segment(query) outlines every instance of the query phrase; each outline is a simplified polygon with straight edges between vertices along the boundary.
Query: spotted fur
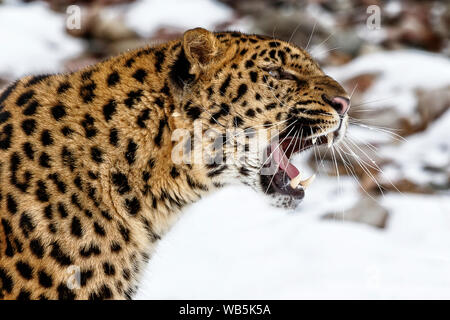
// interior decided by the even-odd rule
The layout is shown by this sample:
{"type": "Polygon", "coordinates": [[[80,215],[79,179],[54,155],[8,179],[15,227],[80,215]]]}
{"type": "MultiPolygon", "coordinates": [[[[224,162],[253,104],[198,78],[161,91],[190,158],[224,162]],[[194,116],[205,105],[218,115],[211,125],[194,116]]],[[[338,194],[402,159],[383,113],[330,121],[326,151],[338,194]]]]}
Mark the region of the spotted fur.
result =
{"type": "MultiPolygon", "coordinates": [[[[229,127],[248,129],[274,125],[281,130],[295,118],[300,126],[309,127],[311,135],[319,135],[338,126],[339,116],[322,97],[346,94],[333,79],[326,76],[306,52],[292,44],[266,37],[232,32],[211,33],[203,29],[186,31],[182,39],[129,52],[76,72],[65,74],[25,77],[12,84],[0,94],[0,299],[130,299],[135,292],[142,269],[153,253],[156,243],[172,224],[184,206],[198,200],[201,196],[230,182],[238,180],[261,191],[258,169],[262,164],[253,159],[240,163],[176,164],[170,159],[174,144],[170,136],[177,128],[184,128],[192,132],[195,119],[201,121],[205,129],[214,128],[222,133],[229,127]],[[293,78],[287,81],[279,81],[271,76],[268,70],[277,67],[289,71],[293,78]],[[80,287],[72,287],[75,274],[80,287]]],[[[227,157],[230,151],[225,149],[222,156],[227,157]]]]}

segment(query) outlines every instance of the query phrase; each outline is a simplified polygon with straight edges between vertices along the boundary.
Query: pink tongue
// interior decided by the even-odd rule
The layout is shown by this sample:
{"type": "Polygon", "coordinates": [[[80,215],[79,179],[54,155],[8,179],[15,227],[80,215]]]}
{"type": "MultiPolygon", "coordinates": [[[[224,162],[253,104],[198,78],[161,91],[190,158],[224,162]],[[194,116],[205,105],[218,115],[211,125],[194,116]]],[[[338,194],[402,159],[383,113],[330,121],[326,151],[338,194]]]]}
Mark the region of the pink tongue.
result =
{"type": "Polygon", "coordinates": [[[288,176],[292,179],[298,176],[299,175],[299,171],[298,170],[295,166],[290,163],[287,157],[279,145],[272,145],[272,153],[274,160],[279,166],[280,168],[286,172],[288,176]]]}

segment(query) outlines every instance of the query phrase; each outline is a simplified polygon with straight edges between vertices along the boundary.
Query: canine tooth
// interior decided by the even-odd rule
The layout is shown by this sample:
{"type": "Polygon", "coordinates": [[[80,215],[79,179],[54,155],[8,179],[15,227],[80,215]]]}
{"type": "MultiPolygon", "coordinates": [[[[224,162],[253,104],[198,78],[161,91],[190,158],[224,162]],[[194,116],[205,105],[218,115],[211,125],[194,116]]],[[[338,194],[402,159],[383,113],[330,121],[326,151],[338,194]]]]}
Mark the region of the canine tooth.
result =
{"type": "Polygon", "coordinates": [[[306,179],[307,180],[301,181],[299,182],[300,186],[301,184],[303,188],[306,188],[315,180],[316,174],[313,174],[313,175],[306,179]]]}
{"type": "Polygon", "coordinates": [[[315,138],[312,138],[312,144],[315,144],[317,140],[317,137],[313,137],[315,138]]]}
{"type": "Polygon", "coordinates": [[[331,132],[327,135],[327,140],[328,148],[330,148],[332,146],[334,138],[334,134],[335,133],[331,132]]]}
{"type": "Polygon", "coordinates": [[[291,180],[290,185],[293,189],[296,189],[297,187],[301,182],[301,176],[299,173],[296,177],[291,180]]]}

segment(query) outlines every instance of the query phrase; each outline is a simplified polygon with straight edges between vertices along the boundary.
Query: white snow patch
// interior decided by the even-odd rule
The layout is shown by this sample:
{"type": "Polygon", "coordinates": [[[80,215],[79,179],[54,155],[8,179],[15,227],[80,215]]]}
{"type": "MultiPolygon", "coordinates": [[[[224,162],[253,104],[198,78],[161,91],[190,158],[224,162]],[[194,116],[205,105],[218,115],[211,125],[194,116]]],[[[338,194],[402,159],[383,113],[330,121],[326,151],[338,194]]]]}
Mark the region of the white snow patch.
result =
{"type": "Polygon", "coordinates": [[[6,77],[17,78],[28,74],[43,73],[54,73],[62,70],[64,60],[81,53],[83,46],[81,41],[70,37],[65,31],[65,16],[52,12],[45,3],[39,2],[35,2],[24,5],[2,5],[0,12],[0,38],[2,42],[2,48],[0,51],[0,74],[6,77]]]}
{"type": "Polygon", "coordinates": [[[192,0],[188,1],[170,0],[142,0],[130,5],[130,9],[125,16],[126,23],[137,32],[143,36],[147,37],[151,35],[157,28],[167,26],[183,29],[183,30],[198,27],[203,27],[214,31],[215,26],[222,22],[227,21],[232,17],[232,10],[227,6],[216,1],[208,0],[192,0]]]}
{"type": "MultiPolygon", "coordinates": [[[[301,213],[293,214],[267,206],[257,194],[244,187],[229,187],[192,206],[173,229],[161,242],[158,250],[146,271],[136,298],[141,299],[309,299],[317,298],[370,299],[450,298],[450,235],[448,231],[450,227],[450,199],[436,196],[412,196],[388,195],[382,203],[394,213],[385,232],[367,226],[353,223],[320,220],[305,206],[301,213]]],[[[331,207],[335,198],[328,198],[328,193],[318,193],[329,183],[323,181],[313,185],[317,193],[309,197],[312,202],[329,202],[331,207]]]]}

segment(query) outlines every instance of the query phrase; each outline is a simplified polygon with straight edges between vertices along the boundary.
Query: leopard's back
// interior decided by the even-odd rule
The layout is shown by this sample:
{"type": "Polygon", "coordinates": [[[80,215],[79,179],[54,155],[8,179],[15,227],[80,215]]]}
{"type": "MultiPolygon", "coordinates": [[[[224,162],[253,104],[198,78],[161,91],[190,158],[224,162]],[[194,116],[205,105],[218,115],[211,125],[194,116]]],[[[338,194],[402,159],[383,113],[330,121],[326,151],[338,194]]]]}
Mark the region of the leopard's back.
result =
{"type": "Polygon", "coordinates": [[[135,289],[137,274],[151,252],[142,245],[155,241],[159,236],[151,229],[150,222],[140,214],[143,209],[142,194],[149,183],[141,176],[134,176],[129,167],[136,166],[148,169],[147,176],[156,157],[139,151],[146,148],[152,149],[154,141],[144,142],[148,135],[158,134],[159,118],[163,119],[164,107],[171,100],[161,93],[150,96],[143,83],[153,83],[152,88],[160,91],[158,76],[141,67],[137,55],[150,54],[149,50],[143,49],[101,63],[81,71],[70,74],[26,77],[14,83],[2,92],[0,100],[0,240],[0,294],[2,298],[45,299],[130,298],[135,289]],[[155,108],[144,108],[143,103],[150,104],[159,97],[163,104],[155,108]],[[129,220],[125,217],[132,216],[136,219],[129,220]]]}

